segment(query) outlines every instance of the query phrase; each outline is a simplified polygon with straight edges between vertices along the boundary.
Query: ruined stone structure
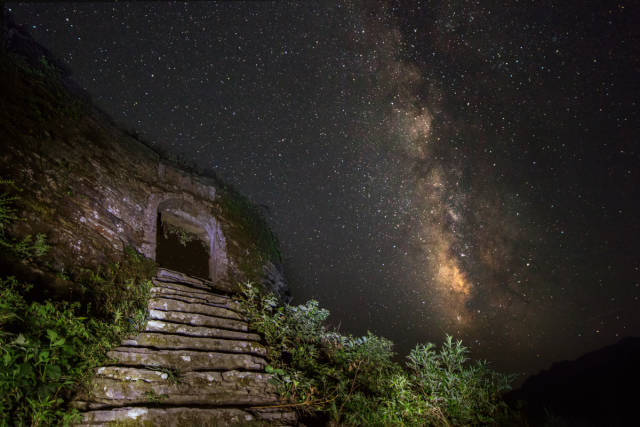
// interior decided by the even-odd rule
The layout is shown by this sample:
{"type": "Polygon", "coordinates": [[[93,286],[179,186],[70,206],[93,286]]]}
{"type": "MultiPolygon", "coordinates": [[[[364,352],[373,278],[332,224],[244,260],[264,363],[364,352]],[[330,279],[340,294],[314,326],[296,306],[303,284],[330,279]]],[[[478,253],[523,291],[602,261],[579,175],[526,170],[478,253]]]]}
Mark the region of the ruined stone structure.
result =
{"type": "Polygon", "coordinates": [[[15,28],[4,28],[7,48],[23,69],[4,65],[1,86],[4,105],[0,112],[1,129],[0,178],[13,180],[22,190],[20,202],[27,219],[16,227],[16,235],[45,232],[54,249],[50,261],[54,268],[61,271],[69,259],[80,265],[101,264],[116,258],[125,246],[130,246],[152,259],[156,259],[157,218],[195,235],[204,243],[208,252],[208,275],[204,279],[231,284],[246,278],[246,272],[240,267],[246,259],[259,260],[262,266],[252,266],[272,290],[285,295],[287,289],[278,260],[258,254],[259,248],[251,243],[252,236],[242,235],[247,231],[228,217],[221,195],[221,185],[217,179],[191,173],[165,160],[131,134],[115,126],[111,120],[85,100],[62,70],[53,65],[56,61],[26,34],[15,28]]]}
{"type": "Polygon", "coordinates": [[[288,292],[277,255],[270,254],[256,241],[255,232],[242,223],[244,212],[216,178],[191,173],[165,160],[131,134],[115,126],[111,120],[85,100],[47,52],[24,33],[3,23],[4,38],[0,58],[0,91],[3,95],[0,111],[0,179],[7,180],[19,196],[12,236],[45,234],[52,249],[38,261],[38,267],[19,262],[1,266],[4,274],[29,273],[28,282],[70,294],[74,283],[64,279],[71,268],[102,266],[118,259],[127,246],[156,260],[160,220],[196,237],[207,251],[206,277],[197,278],[164,269],[159,271],[148,305],[150,318],[143,332],[124,341],[122,345],[109,353],[110,362],[97,370],[92,389],[76,398],[73,404],[83,412],[85,425],[244,425],[253,423],[282,425],[295,423],[295,412],[272,407],[280,402],[264,371],[266,351],[257,335],[248,330],[247,322],[233,297],[239,281],[258,280],[282,296],[288,292]]]}

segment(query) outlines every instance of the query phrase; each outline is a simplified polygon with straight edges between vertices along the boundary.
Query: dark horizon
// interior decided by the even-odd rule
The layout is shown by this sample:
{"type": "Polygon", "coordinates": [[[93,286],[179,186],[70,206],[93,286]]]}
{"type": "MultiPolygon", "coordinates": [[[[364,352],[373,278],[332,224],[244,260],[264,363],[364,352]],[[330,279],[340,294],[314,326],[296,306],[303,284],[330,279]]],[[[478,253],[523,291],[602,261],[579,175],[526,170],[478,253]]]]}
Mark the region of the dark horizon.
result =
{"type": "Polygon", "coordinates": [[[640,333],[639,154],[637,150],[639,74],[638,10],[623,3],[611,7],[570,2],[523,5],[390,2],[374,5],[364,2],[320,4],[276,3],[8,3],[4,8],[72,72],[72,78],[91,95],[97,106],[157,148],[222,176],[258,204],[268,206],[269,222],[280,239],[294,303],[316,298],[343,332],[363,334],[368,330],[393,340],[401,356],[419,342],[441,342],[446,332],[457,337],[500,370],[531,373],[640,333]]]}

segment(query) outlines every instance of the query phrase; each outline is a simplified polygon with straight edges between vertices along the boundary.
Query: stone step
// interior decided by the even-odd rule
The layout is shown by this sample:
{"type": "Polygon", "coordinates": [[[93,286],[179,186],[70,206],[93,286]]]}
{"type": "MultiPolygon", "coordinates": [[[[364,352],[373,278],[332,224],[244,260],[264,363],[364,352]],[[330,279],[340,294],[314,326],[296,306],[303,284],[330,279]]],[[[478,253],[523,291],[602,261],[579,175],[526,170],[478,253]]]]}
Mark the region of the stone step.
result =
{"type": "Polygon", "coordinates": [[[217,294],[209,290],[202,289],[198,288],[195,288],[188,286],[176,283],[159,281],[155,278],[151,280],[155,287],[158,287],[182,291],[191,294],[201,296],[213,295],[217,295],[224,296],[221,294],[217,294]]]}
{"type": "Polygon", "coordinates": [[[186,325],[185,324],[171,323],[158,320],[150,320],[146,323],[144,331],[147,332],[158,332],[201,337],[234,339],[250,341],[260,341],[260,337],[258,334],[238,331],[207,327],[186,325]]]}
{"type": "Polygon", "coordinates": [[[253,411],[234,408],[213,408],[215,409],[182,407],[157,408],[151,407],[124,407],[110,410],[97,410],[84,413],[81,426],[130,425],[144,425],[173,427],[192,426],[213,426],[220,427],[244,425],[263,425],[259,421],[263,419],[276,422],[270,425],[295,425],[297,418],[294,411],[278,410],[265,414],[265,411],[253,411]]]}
{"type": "Polygon", "coordinates": [[[183,405],[232,406],[254,405],[259,406],[276,404],[280,401],[273,385],[269,383],[270,374],[237,371],[215,372],[189,372],[182,374],[177,378],[172,378],[165,372],[143,369],[113,366],[99,368],[91,386],[91,390],[80,395],[74,403],[74,407],[84,410],[147,404],[172,406],[183,405]]]}
{"type": "Polygon", "coordinates": [[[179,295],[194,298],[198,298],[209,302],[223,304],[238,304],[238,301],[234,298],[221,294],[210,292],[200,292],[198,291],[194,292],[188,288],[177,284],[157,282],[157,284],[150,291],[159,295],[179,295]]]}
{"type": "Polygon", "coordinates": [[[204,326],[242,331],[248,331],[249,327],[247,322],[243,320],[228,319],[226,318],[190,313],[175,311],[168,311],[149,309],[149,318],[151,319],[184,324],[196,326],[204,326]]]}
{"type": "Polygon", "coordinates": [[[153,282],[164,282],[184,285],[185,286],[202,290],[214,292],[220,292],[226,294],[232,294],[240,292],[238,286],[224,280],[220,280],[213,282],[206,280],[187,276],[182,273],[162,268],[158,270],[153,282]]]}
{"type": "Polygon", "coordinates": [[[142,347],[150,347],[160,349],[184,349],[210,351],[216,351],[234,353],[241,353],[252,354],[262,356],[266,356],[266,349],[260,344],[254,341],[249,341],[226,339],[195,337],[144,332],[121,342],[123,346],[142,347]]]}
{"type": "Polygon", "coordinates": [[[158,268],[155,278],[156,280],[164,282],[169,282],[178,283],[197,288],[207,290],[212,290],[212,282],[201,279],[188,276],[182,273],[164,268],[158,268]]]}
{"type": "Polygon", "coordinates": [[[150,295],[152,299],[170,299],[192,304],[199,304],[212,305],[225,308],[237,312],[241,312],[240,305],[236,302],[227,298],[225,299],[217,298],[213,295],[209,297],[200,297],[171,292],[171,290],[162,288],[152,288],[150,295]],[[159,293],[157,289],[162,289],[159,293]]]}
{"type": "Polygon", "coordinates": [[[140,347],[118,347],[108,352],[107,356],[114,360],[114,364],[129,366],[145,366],[159,368],[166,368],[181,372],[196,370],[236,370],[263,371],[267,363],[263,358],[246,354],[236,354],[200,351],[178,350],[156,350],[140,347]]]}
{"type": "Polygon", "coordinates": [[[148,302],[148,306],[150,309],[191,313],[240,320],[244,320],[241,315],[227,308],[211,305],[207,303],[192,303],[165,298],[151,298],[148,302]]]}

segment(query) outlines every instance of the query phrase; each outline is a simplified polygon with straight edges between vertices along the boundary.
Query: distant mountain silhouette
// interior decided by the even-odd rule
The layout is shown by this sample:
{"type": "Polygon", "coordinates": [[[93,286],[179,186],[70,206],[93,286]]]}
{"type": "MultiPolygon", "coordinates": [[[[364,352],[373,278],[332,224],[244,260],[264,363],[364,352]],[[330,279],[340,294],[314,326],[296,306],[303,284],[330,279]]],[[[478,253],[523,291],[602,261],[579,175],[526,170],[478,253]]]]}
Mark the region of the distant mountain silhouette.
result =
{"type": "Polygon", "coordinates": [[[635,426],[640,425],[640,349],[640,337],[628,337],[613,345],[586,354],[573,361],[564,361],[553,364],[551,368],[527,379],[520,388],[509,393],[505,398],[513,407],[520,400],[532,426],[635,426]]]}

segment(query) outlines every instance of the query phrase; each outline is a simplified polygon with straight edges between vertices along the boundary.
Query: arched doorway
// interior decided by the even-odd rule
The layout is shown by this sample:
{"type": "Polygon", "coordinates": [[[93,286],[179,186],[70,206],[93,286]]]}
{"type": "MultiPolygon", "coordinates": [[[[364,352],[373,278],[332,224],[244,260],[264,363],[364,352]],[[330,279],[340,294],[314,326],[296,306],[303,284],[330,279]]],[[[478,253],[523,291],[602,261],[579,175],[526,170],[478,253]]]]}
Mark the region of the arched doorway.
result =
{"type": "Polygon", "coordinates": [[[189,193],[179,194],[158,193],[150,195],[145,214],[144,239],[141,249],[145,255],[157,261],[160,266],[179,271],[190,275],[215,281],[221,279],[226,279],[228,262],[226,251],[226,241],[218,223],[211,213],[212,207],[206,203],[197,203],[189,193]]]}
{"type": "Polygon", "coordinates": [[[206,235],[205,229],[192,224],[185,224],[174,216],[167,213],[158,212],[157,218],[156,261],[159,266],[178,271],[191,276],[209,279],[209,243],[202,238],[206,235]]]}

